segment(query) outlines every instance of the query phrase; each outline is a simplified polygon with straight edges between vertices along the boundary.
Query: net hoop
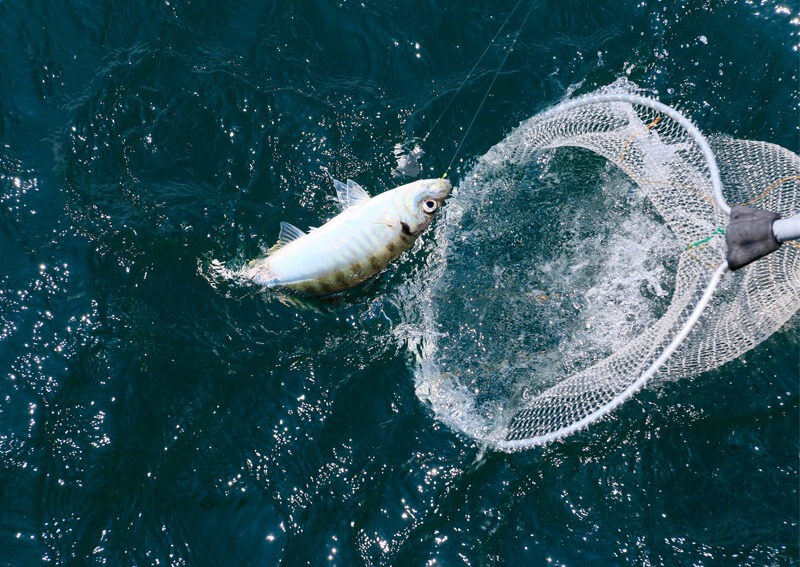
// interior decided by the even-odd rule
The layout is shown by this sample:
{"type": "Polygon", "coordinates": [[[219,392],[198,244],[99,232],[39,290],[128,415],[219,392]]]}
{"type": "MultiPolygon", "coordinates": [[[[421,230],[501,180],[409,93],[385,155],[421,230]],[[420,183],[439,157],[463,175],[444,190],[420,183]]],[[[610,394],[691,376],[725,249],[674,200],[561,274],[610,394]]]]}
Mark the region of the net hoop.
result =
{"type": "MultiPolygon", "coordinates": [[[[576,422],[546,434],[524,439],[491,439],[490,444],[495,449],[506,451],[515,451],[549,443],[578,431],[602,418],[629,399],[637,392],[646,386],[648,382],[681,345],[699,320],[712,298],[723,276],[728,270],[728,262],[723,262],[714,272],[701,297],[690,316],[673,339],[664,349],[659,357],[627,388],[598,409],[576,422]]],[[[585,96],[559,104],[539,115],[540,119],[545,120],[558,114],[591,104],[623,102],[647,107],[666,115],[684,128],[697,144],[706,161],[716,202],[720,209],[730,216],[730,209],[723,195],[719,169],[715,156],[703,134],[691,121],[678,111],[656,100],[637,95],[624,93],[609,93],[585,96]]]]}

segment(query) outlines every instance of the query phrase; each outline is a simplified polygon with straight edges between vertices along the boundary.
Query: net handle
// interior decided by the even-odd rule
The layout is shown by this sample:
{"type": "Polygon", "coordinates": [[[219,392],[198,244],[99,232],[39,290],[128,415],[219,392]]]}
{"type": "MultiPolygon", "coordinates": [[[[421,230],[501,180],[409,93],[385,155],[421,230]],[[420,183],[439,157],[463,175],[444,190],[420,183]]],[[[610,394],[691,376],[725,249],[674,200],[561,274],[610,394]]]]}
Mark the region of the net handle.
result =
{"type": "Polygon", "coordinates": [[[655,362],[635,381],[625,390],[619,394],[612,400],[579,421],[568,426],[541,436],[526,439],[512,440],[496,440],[491,443],[495,448],[512,451],[545,444],[575,432],[585,427],[604,416],[637,393],[680,346],[698,321],[709,303],[723,276],[728,270],[727,262],[723,262],[715,271],[701,298],[687,321],[655,362]]]}
{"type": "Polygon", "coordinates": [[[625,102],[650,108],[666,115],[685,129],[698,145],[707,163],[713,191],[717,204],[726,215],[730,216],[731,209],[723,195],[719,169],[714,155],[707,141],[701,132],[691,121],[678,111],[656,100],[634,94],[616,93],[589,95],[572,100],[566,101],[550,109],[539,115],[540,119],[550,119],[556,114],[591,104],[613,102],[625,102]]]}
{"type": "Polygon", "coordinates": [[[774,221],[772,228],[773,234],[778,242],[782,243],[787,241],[800,239],[800,211],[794,215],[794,216],[774,221]]]}

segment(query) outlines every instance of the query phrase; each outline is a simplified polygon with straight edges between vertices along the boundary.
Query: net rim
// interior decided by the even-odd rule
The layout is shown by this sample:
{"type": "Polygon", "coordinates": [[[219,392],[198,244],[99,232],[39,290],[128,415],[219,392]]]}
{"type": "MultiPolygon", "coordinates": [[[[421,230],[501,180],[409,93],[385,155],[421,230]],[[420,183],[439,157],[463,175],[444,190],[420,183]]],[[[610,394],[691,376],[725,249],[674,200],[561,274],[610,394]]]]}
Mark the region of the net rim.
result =
{"type": "MultiPolygon", "coordinates": [[[[727,260],[717,267],[692,313],[678,333],[651,366],[625,389],[608,402],[585,417],[569,425],[543,435],[522,439],[491,439],[488,444],[495,449],[511,452],[549,443],[578,431],[605,416],[642,389],[668,359],[681,345],[699,320],[712,298],[724,274],[729,270],[727,260]]],[[[718,164],[709,144],[698,128],[680,112],[656,100],[639,95],[622,93],[606,93],[585,96],[559,104],[539,115],[539,119],[546,120],[564,112],[588,105],[615,102],[622,102],[643,106],[665,114],[686,130],[698,146],[707,163],[712,187],[716,203],[728,217],[731,210],[724,197],[718,164]]],[[[504,427],[503,436],[507,434],[504,427]]]]}

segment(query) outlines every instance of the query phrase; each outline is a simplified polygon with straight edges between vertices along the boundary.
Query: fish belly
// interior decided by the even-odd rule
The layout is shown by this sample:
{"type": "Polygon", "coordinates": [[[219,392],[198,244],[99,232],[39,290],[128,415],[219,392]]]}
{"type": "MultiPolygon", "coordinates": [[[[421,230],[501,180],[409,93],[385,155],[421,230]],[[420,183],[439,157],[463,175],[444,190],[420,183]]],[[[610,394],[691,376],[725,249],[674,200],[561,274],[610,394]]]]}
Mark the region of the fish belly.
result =
{"type": "Polygon", "coordinates": [[[270,287],[280,287],[318,296],[334,294],[352,287],[377,274],[412,245],[415,239],[402,234],[397,227],[380,217],[371,219],[362,213],[355,218],[333,221],[290,243],[254,264],[251,279],[256,283],[270,287]]]}

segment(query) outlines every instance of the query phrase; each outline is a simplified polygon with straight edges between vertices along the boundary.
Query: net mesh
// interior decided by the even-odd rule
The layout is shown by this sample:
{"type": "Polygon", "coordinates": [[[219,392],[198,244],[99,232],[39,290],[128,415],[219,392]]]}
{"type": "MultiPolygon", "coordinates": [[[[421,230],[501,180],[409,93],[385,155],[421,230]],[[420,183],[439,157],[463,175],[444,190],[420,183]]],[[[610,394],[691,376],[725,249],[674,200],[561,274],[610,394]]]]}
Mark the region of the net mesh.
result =
{"type": "MultiPolygon", "coordinates": [[[[550,441],[583,426],[633,393],[632,387],[680,333],[726,255],[724,231],[730,217],[715,200],[708,163],[696,141],[682,125],[660,111],[628,102],[602,102],[536,116],[525,122],[480,160],[449,202],[447,220],[438,226],[429,267],[411,292],[418,298],[403,330],[418,356],[417,392],[446,423],[500,449],[516,449],[550,441]],[[525,208],[538,201],[543,218],[525,208]],[[585,220],[600,217],[618,219],[604,223],[585,220]],[[576,251],[564,260],[562,250],[576,251]]],[[[790,241],[773,254],[723,277],[699,323],[657,373],[659,380],[693,376],[721,365],[759,344],[788,321],[800,307],[800,246],[790,241]]],[[[766,209],[788,217],[800,210],[800,157],[785,149],[768,143],[717,137],[708,141],[718,162],[727,202],[766,209]]],[[[600,92],[637,93],[631,83],[618,83],[600,92]]]]}

